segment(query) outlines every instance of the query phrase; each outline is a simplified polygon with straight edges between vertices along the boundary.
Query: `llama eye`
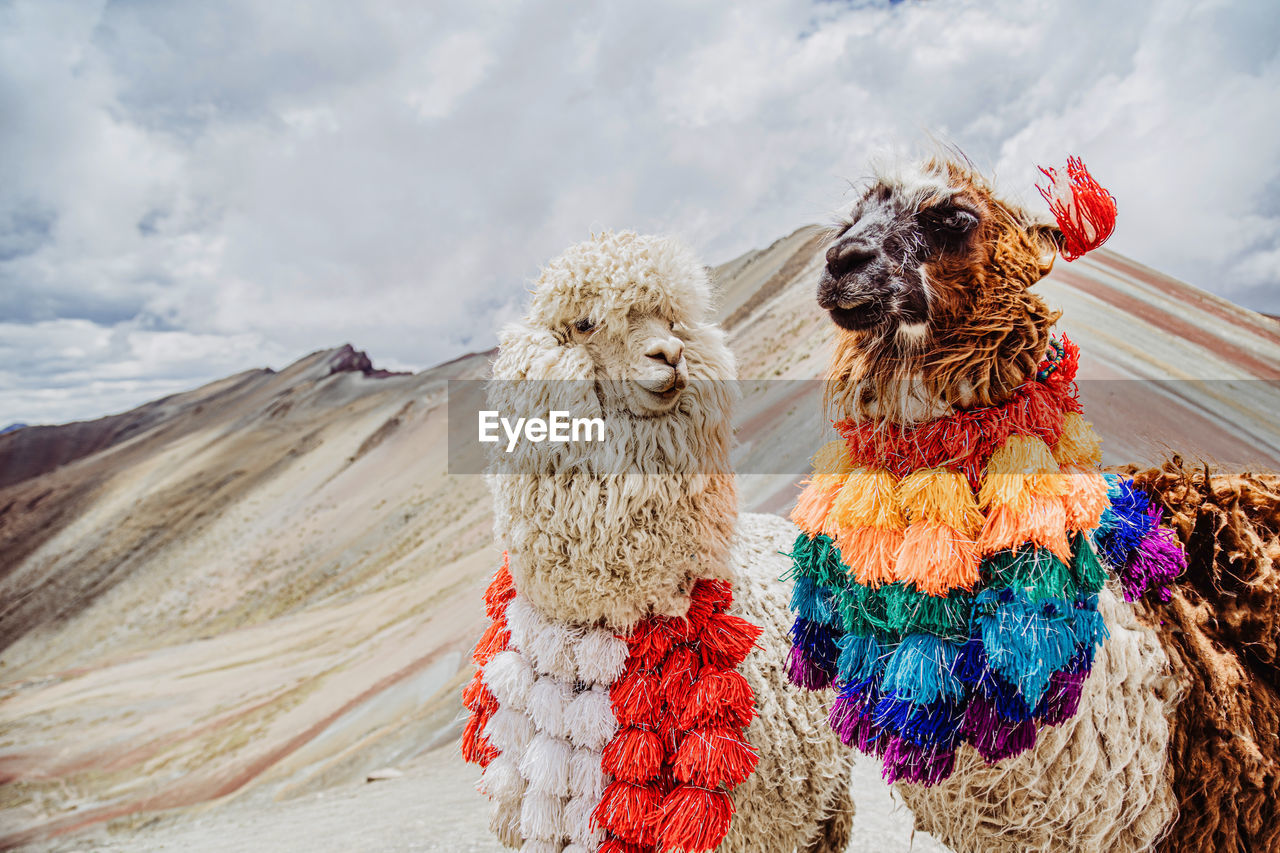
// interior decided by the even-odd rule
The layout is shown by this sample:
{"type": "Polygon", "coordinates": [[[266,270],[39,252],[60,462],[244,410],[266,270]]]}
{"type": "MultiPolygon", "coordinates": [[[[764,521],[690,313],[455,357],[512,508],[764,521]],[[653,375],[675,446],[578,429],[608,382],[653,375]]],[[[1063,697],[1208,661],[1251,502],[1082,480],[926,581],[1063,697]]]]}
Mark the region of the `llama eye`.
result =
{"type": "Polygon", "coordinates": [[[973,229],[978,223],[977,217],[967,211],[955,209],[936,214],[930,217],[933,223],[938,227],[946,231],[958,234],[967,232],[973,229]]]}
{"type": "Polygon", "coordinates": [[[584,334],[590,332],[595,326],[594,322],[587,318],[582,318],[574,324],[574,328],[579,332],[584,334]]]}

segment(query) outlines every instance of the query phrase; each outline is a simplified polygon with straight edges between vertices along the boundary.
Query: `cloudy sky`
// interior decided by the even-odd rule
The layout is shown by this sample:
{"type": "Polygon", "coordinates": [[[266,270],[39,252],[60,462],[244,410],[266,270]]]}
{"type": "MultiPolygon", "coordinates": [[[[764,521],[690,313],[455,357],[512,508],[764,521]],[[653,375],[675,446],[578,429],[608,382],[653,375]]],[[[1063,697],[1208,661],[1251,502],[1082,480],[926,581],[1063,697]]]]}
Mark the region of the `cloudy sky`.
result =
{"type": "Polygon", "coordinates": [[[1041,2],[650,2],[612,5],[566,2],[206,2],[0,2],[0,424],[54,422],[104,415],[247,367],[284,365],[308,352],[351,341],[382,366],[414,370],[493,343],[495,326],[514,315],[539,264],[596,228],[675,232],[715,264],[833,213],[864,173],[870,151],[940,138],[959,144],[1014,197],[1035,202],[1035,167],[1078,152],[1121,201],[1120,225],[1111,245],[1136,259],[1256,309],[1280,313],[1280,6],[1273,2],[1041,2]]]}

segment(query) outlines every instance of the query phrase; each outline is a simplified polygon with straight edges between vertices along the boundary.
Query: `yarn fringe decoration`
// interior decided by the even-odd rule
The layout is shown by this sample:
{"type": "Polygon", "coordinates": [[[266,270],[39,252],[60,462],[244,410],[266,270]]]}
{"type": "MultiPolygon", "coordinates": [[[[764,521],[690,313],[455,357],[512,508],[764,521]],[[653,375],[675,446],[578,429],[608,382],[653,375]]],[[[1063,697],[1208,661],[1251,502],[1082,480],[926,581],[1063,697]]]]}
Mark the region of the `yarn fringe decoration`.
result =
{"type": "MultiPolygon", "coordinates": [[[[650,617],[623,636],[601,629],[553,624],[517,594],[505,556],[485,595],[486,614],[492,620],[474,650],[475,676],[462,693],[469,714],[462,741],[463,758],[485,769],[479,788],[492,800],[494,826],[505,843],[525,849],[576,849],[622,853],[655,853],[660,849],[701,853],[715,849],[727,834],[734,810],[730,792],[753,773],[760,758],[744,734],[756,714],[755,695],[739,669],[763,629],[729,612],[733,591],[728,581],[701,579],[692,588],[690,609],[682,617],[650,617]]],[[[813,600],[793,602],[816,617],[834,618],[811,585],[805,588],[813,600]]]]}
{"type": "Polygon", "coordinates": [[[1047,359],[1005,406],[976,409],[913,427],[873,422],[835,424],[847,444],[843,473],[828,472],[821,485],[826,516],[814,497],[792,516],[802,531],[792,548],[792,609],[796,615],[787,670],[793,683],[808,690],[836,689],[828,721],[844,743],[881,759],[884,779],[932,786],[952,774],[957,746],[968,742],[991,764],[1033,748],[1040,726],[1060,725],[1074,716],[1096,652],[1108,636],[1096,595],[1113,573],[1119,577],[1130,600],[1153,588],[1160,595],[1180,570],[1182,554],[1172,532],[1159,527],[1160,513],[1131,482],[1100,472],[1101,442],[1080,411],[1074,381],[1079,351],[1066,339],[1052,341],[1047,359]]]}
{"type": "Polygon", "coordinates": [[[1061,250],[1064,259],[1070,262],[1101,246],[1113,232],[1116,224],[1117,208],[1115,197],[1092,177],[1079,157],[1069,157],[1064,175],[1060,175],[1056,169],[1040,167],[1040,171],[1048,180],[1048,186],[1037,186],[1038,191],[1048,204],[1063,235],[1061,250]]]}

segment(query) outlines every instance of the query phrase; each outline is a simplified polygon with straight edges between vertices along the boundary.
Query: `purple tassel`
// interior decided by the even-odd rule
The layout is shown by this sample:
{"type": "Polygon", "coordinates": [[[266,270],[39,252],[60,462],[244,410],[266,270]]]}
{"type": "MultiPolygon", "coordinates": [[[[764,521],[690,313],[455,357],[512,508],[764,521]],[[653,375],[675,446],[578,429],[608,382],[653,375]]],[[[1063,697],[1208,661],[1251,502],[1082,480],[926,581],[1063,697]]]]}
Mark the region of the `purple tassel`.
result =
{"type": "Polygon", "coordinates": [[[1152,505],[1147,512],[1151,521],[1151,528],[1123,568],[1124,594],[1126,601],[1135,601],[1148,591],[1154,591],[1161,602],[1168,602],[1172,596],[1171,584],[1186,568],[1185,553],[1173,530],[1159,527],[1163,509],[1158,505],[1152,505]]]}
{"type": "Polygon", "coordinates": [[[809,660],[802,647],[793,645],[789,656],[788,673],[791,682],[797,686],[810,690],[819,690],[828,687],[832,680],[832,674],[809,660]]]}
{"type": "Polygon", "coordinates": [[[994,704],[981,695],[975,695],[970,699],[961,732],[989,764],[1023,752],[1034,746],[1036,738],[1036,726],[1033,720],[1014,722],[1001,719],[994,704]]]}
{"type": "Polygon", "coordinates": [[[1036,709],[1036,718],[1046,725],[1057,726],[1076,715],[1085,682],[1089,671],[1073,671],[1065,670],[1055,673],[1051,678],[1050,685],[1036,709]]]}
{"type": "Polygon", "coordinates": [[[954,748],[928,748],[915,745],[897,736],[890,738],[885,752],[882,776],[888,784],[901,781],[931,786],[950,776],[954,768],[954,748]]]}

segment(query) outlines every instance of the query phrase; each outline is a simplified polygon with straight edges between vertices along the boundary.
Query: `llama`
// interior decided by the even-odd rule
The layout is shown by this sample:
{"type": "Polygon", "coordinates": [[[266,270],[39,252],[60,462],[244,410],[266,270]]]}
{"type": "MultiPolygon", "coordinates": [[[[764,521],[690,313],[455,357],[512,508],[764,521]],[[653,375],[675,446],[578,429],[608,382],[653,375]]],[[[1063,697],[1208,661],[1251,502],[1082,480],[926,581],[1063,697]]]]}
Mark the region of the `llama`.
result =
{"type": "Polygon", "coordinates": [[[770,653],[785,647],[789,601],[775,579],[785,572],[791,526],[779,519],[738,515],[729,457],[735,365],[720,330],[708,322],[710,289],[705,270],[686,249],[669,240],[626,232],[603,234],[569,249],[543,269],[524,319],[503,329],[490,388],[490,407],[522,416],[561,411],[605,421],[603,442],[525,443],[496,455],[488,476],[495,503],[495,535],[507,550],[506,562],[485,596],[491,626],[476,647],[477,674],[463,696],[471,713],[463,740],[464,758],[484,766],[481,788],[492,800],[491,827],[504,845],[530,851],[840,851],[848,843],[853,811],[850,790],[851,757],[827,726],[820,697],[794,694],[770,653]]]}
{"type": "MultiPolygon", "coordinates": [[[[1114,205],[1076,160],[1043,191],[1060,223],[1057,228],[1000,199],[969,164],[947,157],[881,172],[833,234],[816,297],[837,328],[825,399],[841,437],[815,456],[813,478],[798,502],[792,680],[814,690],[839,684],[829,720],[845,742],[878,756],[921,828],[959,851],[1204,849],[1273,849],[1278,841],[1275,658],[1259,668],[1242,632],[1223,632],[1236,647],[1218,654],[1188,601],[1216,604],[1225,600],[1220,568],[1202,569],[1196,597],[1169,586],[1179,569],[1180,549],[1171,532],[1158,526],[1163,509],[1171,512],[1184,542],[1197,530],[1206,549],[1224,529],[1250,528],[1259,554],[1275,547],[1278,510],[1274,485],[1244,484],[1256,513],[1216,527],[1196,522],[1225,499],[1183,477],[1140,472],[1136,484],[1157,487],[1158,505],[1127,479],[1099,473],[1100,448],[1074,394],[1075,347],[1051,333],[1058,315],[1029,289],[1049,271],[1059,250],[1069,260],[1105,240],[1114,205]],[[1212,692],[1225,686],[1245,687],[1245,695],[1225,708],[1212,692]],[[1203,507],[1179,514],[1188,494],[1207,492],[1203,507]],[[1107,583],[1106,563],[1120,571],[1119,582],[1107,583]],[[1150,588],[1158,601],[1132,603],[1150,588]]],[[[1269,601],[1254,621],[1274,631],[1276,570],[1264,561],[1243,575],[1269,601]]]]}

